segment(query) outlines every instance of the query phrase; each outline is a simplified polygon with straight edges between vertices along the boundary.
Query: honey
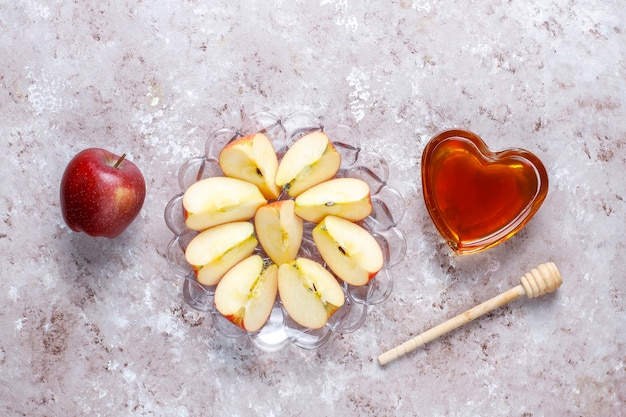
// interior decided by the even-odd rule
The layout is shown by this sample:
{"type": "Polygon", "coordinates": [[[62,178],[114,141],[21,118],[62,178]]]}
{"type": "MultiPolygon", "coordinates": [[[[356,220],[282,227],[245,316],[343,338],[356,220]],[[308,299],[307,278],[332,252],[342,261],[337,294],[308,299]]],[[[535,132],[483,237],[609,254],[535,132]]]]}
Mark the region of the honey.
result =
{"type": "Polygon", "coordinates": [[[430,216],[439,232],[453,250],[460,254],[482,251],[511,237],[525,225],[540,207],[546,196],[548,188],[548,180],[544,166],[534,154],[522,149],[510,149],[493,153],[477,135],[463,130],[448,130],[437,135],[427,144],[422,157],[422,181],[425,203],[430,216]]]}

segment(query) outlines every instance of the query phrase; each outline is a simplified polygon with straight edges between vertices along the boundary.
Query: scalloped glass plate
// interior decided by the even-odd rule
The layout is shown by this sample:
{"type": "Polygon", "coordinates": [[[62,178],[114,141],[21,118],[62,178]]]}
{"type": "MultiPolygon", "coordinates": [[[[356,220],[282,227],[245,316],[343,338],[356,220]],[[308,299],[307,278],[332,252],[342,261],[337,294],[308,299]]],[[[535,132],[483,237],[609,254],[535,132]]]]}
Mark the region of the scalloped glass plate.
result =
{"type": "MultiPolygon", "coordinates": [[[[324,344],[335,333],[347,334],[358,330],[365,322],[369,308],[386,300],[393,289],[393,267],[403,259],[406,251],[406,240],[397,226],[404,214],[405,204],[403,197],[393,188],[387,184],[388,166],[384,158],[372,151],[363,150],[360,145],[359,137],[351,127],[342,124],[328,125],[310,113],[301,111],[282,117],[271,112],[263,111],[243,116],[240,127],[215,130],[206,141],[204,154],[185,161],[179,169],[178,182],[181,191],[167,202],[164,213],[165,223],[174,235],[167,245],[167,260],[174,278],[183,281],[183,298],[186,304],[197,310],[205,312],[212,317],[212,324],[218,333],[229,338],[248,338],[260,349],[270,352],[292,345],[307,349],[314,349],[324,344]],[[345,296],[345,303],[320,330],[304,328],[291,319],[278,298],[266,324],[258,332],[250,333],[232,324],[215,309],[213,299],[215,288],[202,285],[196,281],[194,272],[185,259],[184,254],[187,245],[197,232],[188,229],[185,224],[182,203],[183,192],[192,184],[202,179],[223,174],[218,163],[219,153],[227,143],[239,137],[262,131],[271,139],[280,160],[284,153],[295,140],[312,131],[325,131],[342,157],[341,168],[335,177],[352,177],[364,180],[370,186],[373,209],[371,215],[359,223],[373,235],[383,250],[385,262],[383,268],[367,285],[358,287],[342,283],[345,296]]],[[[304,239],[298,255],[312,259],[324,264],[312,240],[311,233],[314,224],[305,222],[304,239]]],[[[266,257],[259,246],[255,252],[266,257]]]]}

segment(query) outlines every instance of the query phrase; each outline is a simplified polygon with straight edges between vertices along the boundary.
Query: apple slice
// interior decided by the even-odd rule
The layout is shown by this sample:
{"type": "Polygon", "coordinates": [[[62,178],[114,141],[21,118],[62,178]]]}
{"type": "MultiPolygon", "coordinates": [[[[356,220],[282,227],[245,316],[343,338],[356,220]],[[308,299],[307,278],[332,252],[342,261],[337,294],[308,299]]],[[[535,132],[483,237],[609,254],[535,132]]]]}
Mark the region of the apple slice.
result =
{"type": "Polygon", "coordinates": [[[278,265],[273,264],[265,265],[263,259],[258,255],[252,255],[232,267],[222,278],[216,288],[214,298],[216,309],[229,320],[236,325],[249,332],[254,332],[260,329],[270,316],[277,294],[278,265]]]}
{"type": "Polygon", "coordinates": [[[278,164],[278,160],[275,151],[271,142],[265,134],[261,133],[250,135],[236,139],[225,146],[219,154],[219,164],[225,175],[247,181],[257,186],[266,199],[270,200],[278,198],[281,190],[275,181],[278,164]]]}
{"type": "Polygon", "coordinates": [[[307,328],[316,329],[323,327],[329,319],[344,303],[344,291],[333,275],[317,262],[304,258],[298,258],[293,262],[280,265],[278,271],[278,289],[283,306],[294,321],[307,328]]]}
{"type": "Polygon", "coordinates": [[[295,204],[293,200],[280,200],[261,207],[257,211],[254,218],[254,223],[257,237],[263,249],[273,262],[279,265],[285,263],[293,261],[299,251],[303,236],[303,220],[295,214],[294,210],[295,204]]]}
{"type": "Polygon", "coordinates": [[[384,260],[382,251],[378,243],[368,231],[356,224],[336,216],[327,216],[312,230],[312,237],[321,256],[331,270],[341,279],[351,285],[359,286],[367,284],[378,272],[382,268],[384,260]]]}
{"type": "Polygon", "coordinates": [[[372,206],[369,185],[365,182],[359,179],[353,178],[336,178],[321,183],[310,188],[299,195],[295,200],[295,213],[303,219],[311,222],[318,223],[327,215],[334,215],[354,222],[361,220],[368,216],[372,211],[372,206]]]}
{"type": "Polygon", "coordinates": [[[310,187],[333,177],[337,172],[341,163],[341,156],[325,133],[318,131],[307,134],[294,142],[281,159],[276,175],[276,185],[286,188],[289,195],[295,197],[310,187]]]}
{"type": "Polygon", "coordinates": [[[233,222],[220,225],[207,229],[193,238],[188,245],[185,252],[185,257],[188,263],[193,267],[196,272],[198,282],[208,286],[217,284],[225,273],[236,264],[252,254],[256,247],[258,242],[254,234],[254,226],[249,222],[233,222]]]}
{"type": "Polygon", "coordinates": [[[267,201],[256,186],[244,180],[227,177],[211,177],[192,184],[185,192],[183,196],[183,206],[185,214],[185,223],[190,229],[200,231],[224,223],[249,220],[253,217],[258,207],[265,205],[267,201]]]}

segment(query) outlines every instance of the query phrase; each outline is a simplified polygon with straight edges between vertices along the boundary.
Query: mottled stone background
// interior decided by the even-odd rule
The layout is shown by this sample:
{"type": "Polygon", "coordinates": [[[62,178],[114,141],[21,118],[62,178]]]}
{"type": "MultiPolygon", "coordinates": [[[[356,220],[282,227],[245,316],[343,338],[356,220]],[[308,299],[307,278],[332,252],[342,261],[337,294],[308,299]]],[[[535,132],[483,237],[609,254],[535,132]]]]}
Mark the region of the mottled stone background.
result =
{"type": "Polygon", "coordinates": [[[442,1],[323,0],[319,1],[66,1],[4,0],[0,2],[0,176],[2,183],[0,195],[0,415],[5,416],[503,416],[626,416],[626,277],[623,264],[626,223],[626,9],[622,0],[442,1]],[[305,109],[329,121],[348,123],[359,132],[363,146],[381,153],[391,164],[389,183],[404,195],[408,211],[399,225],[408,240],[407,256],[395,270],[394,292],[384,304],[373,307],[364,326],[354,334],[336,335],[316,352],[291,347],[276,353],[264,353],[246,341],[221,337],[203,315],[182,305],[181,282],[172,278],[164,256],[171,234],[163,222],[164,205],[178,190],[176,175],[184,160],[201,154],[208,132],[237,123],[240,113],[262,109],[284,114],[305,109]],[[429,138],[446,127],[468,128],[483,137],[491,148],[522,147],[539,155],[550,173],[548,199],[530,223],[516,237],[482,254],[456,257],[445,247],[425,211],[420,180],[420,154],[429,138]],[[72,232],[64,225],[59,206],[59,182],[66,164],[76,152],[93,145],[129,154],[147,176],[148,196],[140,216],[122,236],[113,240],[92,239],[72,232]],[[526,270],[548,260],[555,261],[565,282],[556,293],[534,300],[519,300],[383,368],[374,359],[380,352],[514,285],[526,270]]]}

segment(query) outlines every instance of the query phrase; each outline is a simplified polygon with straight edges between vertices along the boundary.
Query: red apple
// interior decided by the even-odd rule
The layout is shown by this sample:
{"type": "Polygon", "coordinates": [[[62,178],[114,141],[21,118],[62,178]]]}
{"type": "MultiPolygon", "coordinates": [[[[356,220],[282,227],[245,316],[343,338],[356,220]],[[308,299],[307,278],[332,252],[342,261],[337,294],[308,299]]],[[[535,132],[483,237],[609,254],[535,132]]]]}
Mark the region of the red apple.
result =
{"type": "Polygon", "coordinates": [[[98,148],[89,148],[78,153],[68,164],[62,178],[60,190],[61,209],[66,223],[71,230],[78,232],[84,232],[91,236],[95,236],[112,238],[119,235],[128,227],[138,214],[142,207],[145,198],[146,188],[144,177],[138,167],[133,163],[125,158],[125,154],[120,157],[106,150],[98,148]]]}

